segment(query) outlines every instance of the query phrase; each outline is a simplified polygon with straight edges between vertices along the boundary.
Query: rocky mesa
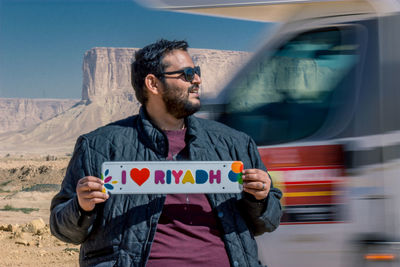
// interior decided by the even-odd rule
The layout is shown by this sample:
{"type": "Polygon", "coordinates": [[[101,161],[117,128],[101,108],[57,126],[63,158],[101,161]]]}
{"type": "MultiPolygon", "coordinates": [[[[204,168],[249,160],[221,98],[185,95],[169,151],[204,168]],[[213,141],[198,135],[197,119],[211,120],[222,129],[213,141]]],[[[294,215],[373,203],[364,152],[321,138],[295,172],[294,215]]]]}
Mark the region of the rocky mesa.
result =
{"type": "MultiPolygon", "coordinates": [[[[70,153],[77,137],[98,127],[138,112],[140,105],[137,101],[131,83],[130,65],[134,58],[134,53],[138,48],[123,48],[97,47],[89,50],[85,53],[83,63],[83,74],[82,97],[80,101],[71,103],[70,108],[58,109],[59,112],[43,120],[35,126],[16,132],[6,132],[0,133],[0,154],[11,153],[33,153],[50,154],[70,153]]],[[[196,65],[200,66],[202,70],[202,80],[201,93],[203,98],[215,97],[232,76],[249,58],[249,53],[245,52],[203,49],[188,49],[196,65]]],[[[14,129],[21,129],[25,126],[21,124],[14,129]]],[[[21,115],[28,122],[29,116],[21,115]]]]}
{"type": "MultiPolygon", "coordinates": [[[[130,65],[134,59],[134,54],[137,48],[104,48],[100,47],[91,49],[85,53],[83,63],[83,73],[82,100],[93,102],[103,102],[108,99],[115,97],[127,97],[129,101],[134,101],[134,94],[131,82],[131,76],[130,65]]],[[[201,89],[202,97],[214,97],[230,79],[235,71],[247,61],[249,54],[250,53],[246,52],[205,49],[188,49],[191,55],[195,64],[200,66],[202,71],[202,84],[201,89]]]]}

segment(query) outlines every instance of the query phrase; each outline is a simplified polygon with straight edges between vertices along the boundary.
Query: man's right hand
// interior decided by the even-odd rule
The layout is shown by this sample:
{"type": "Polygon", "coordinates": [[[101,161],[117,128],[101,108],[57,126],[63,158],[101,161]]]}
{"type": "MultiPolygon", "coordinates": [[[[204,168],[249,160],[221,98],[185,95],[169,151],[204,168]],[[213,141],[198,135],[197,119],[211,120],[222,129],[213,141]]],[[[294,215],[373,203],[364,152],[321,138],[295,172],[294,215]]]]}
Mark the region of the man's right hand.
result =
{"type": "Polygon", "coordinates": [[[79,204],[81,208],[85,211],[89,212],[94,209],[96,204],[104,202],[109,198],[108,194],[102,192],[104,182],[100,179],[96,177],[90,176],[85,176],[79,180],[76,189],[79,204]]]}

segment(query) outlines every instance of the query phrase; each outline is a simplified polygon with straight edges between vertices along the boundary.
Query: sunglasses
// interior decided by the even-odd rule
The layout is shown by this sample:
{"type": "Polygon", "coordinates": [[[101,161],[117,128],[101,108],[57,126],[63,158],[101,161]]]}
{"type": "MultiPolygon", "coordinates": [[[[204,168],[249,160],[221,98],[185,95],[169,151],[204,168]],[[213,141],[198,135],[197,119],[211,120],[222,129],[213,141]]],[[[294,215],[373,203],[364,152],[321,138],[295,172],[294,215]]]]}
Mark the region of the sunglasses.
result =
{"type": "MultiPolygon", "coordinates": [[[[200,67],[198,66],[193,67],[195,68],[189,67],[187,67],[181,70],[168,72],[162,72],[161,75],[170,74],[176,74],[181,73],[179,74],[184,74],[185,80],[188,82],[192,82],[194,79],[196,73],[200,78],[201,74],[200,67]]],[[[177,78],[181,76],[176,77],[177,78]]]]}

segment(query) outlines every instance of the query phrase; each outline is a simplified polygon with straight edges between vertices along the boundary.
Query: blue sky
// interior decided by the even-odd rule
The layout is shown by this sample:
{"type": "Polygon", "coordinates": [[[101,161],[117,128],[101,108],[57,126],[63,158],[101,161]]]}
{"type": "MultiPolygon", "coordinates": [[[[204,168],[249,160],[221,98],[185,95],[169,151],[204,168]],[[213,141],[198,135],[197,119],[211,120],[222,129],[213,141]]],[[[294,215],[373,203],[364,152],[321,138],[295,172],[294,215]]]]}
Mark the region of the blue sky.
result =
{"type": "Polygon", "coordinates": [[[203,48],[237,50],[250,50],[260,33],[265,33],[271,25],[262,23],[151,10],[142,7],[129,0],[89,0],[85,1],[73,0],[66,1],[60,0],[0,0],[0,97],[49,98],[80,98],[82,82],[82,60],[85,52],[93,47],[142,47],[160,38],[175,39],[186,39],[192,48],[203,48]]]}

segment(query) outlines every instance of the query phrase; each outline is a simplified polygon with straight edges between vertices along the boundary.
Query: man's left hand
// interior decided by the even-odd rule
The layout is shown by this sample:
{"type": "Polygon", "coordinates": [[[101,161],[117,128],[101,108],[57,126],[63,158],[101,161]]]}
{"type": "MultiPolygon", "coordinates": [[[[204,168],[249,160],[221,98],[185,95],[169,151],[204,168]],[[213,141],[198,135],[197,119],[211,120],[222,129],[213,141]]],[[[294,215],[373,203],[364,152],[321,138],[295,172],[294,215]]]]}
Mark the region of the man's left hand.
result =
{"type": "Polygon", "coordinates": [[[269,192],[271,184],[271,181],[267,172],[264,171],[259,169],[247,169],[242,171],[243,186],[243,190],[248,193],[253,195],[257,200],[262,200],[266,198],[269,192]]]}

